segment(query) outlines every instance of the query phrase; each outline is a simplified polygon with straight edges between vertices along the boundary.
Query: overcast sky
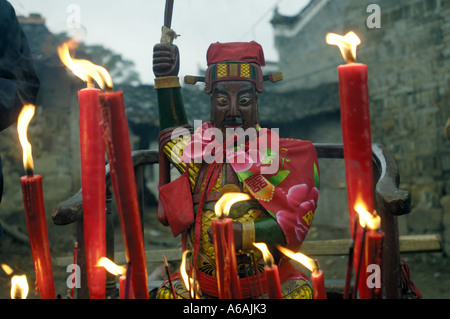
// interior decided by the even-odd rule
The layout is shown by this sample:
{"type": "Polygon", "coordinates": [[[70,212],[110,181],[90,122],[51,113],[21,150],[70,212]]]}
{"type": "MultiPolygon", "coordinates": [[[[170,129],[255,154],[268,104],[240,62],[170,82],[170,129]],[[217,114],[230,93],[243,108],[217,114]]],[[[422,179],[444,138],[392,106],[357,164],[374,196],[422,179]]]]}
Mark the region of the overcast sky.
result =
{"type": "MultiPolygon", "coordinates": [[[[151,67],[152,48],[160,39],[164,16],[165,0],[130,0],[124,1],[110,0],[8,0],[14,6],[17,15],[27,16],[31,13],[40,13],[46,20],[46,24],[50,31],[56,33],[64,31],[71,35],[81,35],[86,44],[101,44],[120,54],[126,59],[134,61],[143,83],[153,83],[153,75],[151,67]],[[81,29],[76,27],[74,16],[79,11],[81,29]]],[[[172,27],[180,36],[174,43],[179,47],[181,56],[180,77],[189,74],[198,76],[198,69],[206,67],[206,50],[212,42],[256,41],[263,45],[266,61],[278,61],[278,56],[274,46],[274,39],[272,27],[270,23],[274,9],[278,7],[280,13],[289,16],[296,15],[310,0],[174,0],[172,27]]]]}

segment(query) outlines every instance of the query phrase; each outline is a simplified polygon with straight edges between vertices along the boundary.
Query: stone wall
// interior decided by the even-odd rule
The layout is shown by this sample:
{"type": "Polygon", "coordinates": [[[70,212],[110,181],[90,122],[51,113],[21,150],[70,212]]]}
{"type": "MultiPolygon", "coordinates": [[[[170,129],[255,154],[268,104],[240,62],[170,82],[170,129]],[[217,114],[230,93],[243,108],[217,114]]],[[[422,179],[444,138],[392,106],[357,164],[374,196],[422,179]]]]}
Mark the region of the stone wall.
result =
{"type": "Polygon", "coordinates": [[[324,83],[337,81],[336,65],[344,63],[338,49],[325,43],[325,35],[329,32],[344,34],[351,30],[358,34],[362,42],[358,49],[357,60],[368,65],[372,140],[385,145],[395,158],[400,172],[402,188],[412,192],[412,211],[408,216],[400,217],[399,222],[402,233],[416,233],[441,232],[445,241],[450,242],[450,142],[444,138],[444,126],[450,115],[449,97],[450,93],[450,49],[450,2],[437,0],[410,0],[388,1],[363,0],[359,1],[343,0],[337,1],[315,0],[296,17],[282,17],[276,14],[273,20],[280,57],[280,68],[287,77],[281,90],[287,91],[316,87],[324,83]],[[381,28],[369,28],[365,22],[372,12],[365,12],[370,4],[376,4],[380,7],[381,28]]]}
{"type": "MultiPolygon", "coordinates": [[[[28,138],[32,146],[35,173],[42,175],[45,205],[48,219],[50,220],[51,210],[57,203],[73,195],[81,186],[78,123],[78,112],[77,91],[82,88],[83,84],[67,71],[60,61],[56,53],[56,43],[54,38],[43,23],[43,19],[37,21],[21,18],[22,27],[29,38],[37,72],[41,80],[41,84],[35,114],[28,127],[28,138]]],[[[24,220],[22,194],[19,178],[25,174],[22,162],[22,149],[18,139],[16,123],[0,133],[0,153],[2,157],[4,180],[4,191],[1,206],[0,220],[15,222],[21,229],[25,227],[24,220]],[[17,218],[22,221],[17,223],[17,218]]]]}

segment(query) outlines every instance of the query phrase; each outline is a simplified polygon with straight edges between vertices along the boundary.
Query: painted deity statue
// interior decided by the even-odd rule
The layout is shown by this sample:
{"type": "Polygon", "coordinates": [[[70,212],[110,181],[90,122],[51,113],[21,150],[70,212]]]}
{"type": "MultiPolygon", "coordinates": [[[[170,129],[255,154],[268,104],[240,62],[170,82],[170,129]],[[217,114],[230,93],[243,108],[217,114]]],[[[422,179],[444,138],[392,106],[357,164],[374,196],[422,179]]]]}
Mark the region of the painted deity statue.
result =
{"type": "MultiPolygon", "coordinates": [[[[317,155],[314,147],[310,141],[278,137],[276,129],[265,129],[259,125],[258,95],[264,91],[263,80],[277,80],[275,75],[263,75],[262,68],[265,64],[262,48],[257,42],[213,43],[207,51],[207,69],[204,77],[186,77],[185,82],[205,81],[205,93],[211,97],[210,120],[199,125],[195,131],[189,123],[184,109],[178,75],[179,65],[179,50],[175,44],[158,44],[154,46],[153,67],[159,107],[160,129],[159,142],[160,170],[158,216],[160,222],[170,227],[174,236],[181,236],[182,249],[191,251],[189,262],[195,268],[202,298],[218,298],[214,245],[211,238],[211,221],[215,219],[214,204],[224,193],[232,192],[248,193],[251,199],[233,205],[228,217],[232,218],[239,278],[243,299],[263,295],[255,283],[262,283],[264,276],[264,261],[260,251],[254,247],[253,242],[263,242],[267,244],[279,268],[283,298],[312,299],[312,288],[305,275],[299,271],[275,248],[278,244],[296,252],[305,238],[312,222],[318,198],[319,178],[317,155]],[[171,181],[170,172],[171,164],[180,172],[180,176],[171,181]]],[[[179,277],[175,273],[172,281],[178,298],[185,298],[189,295],[179,277]]],[[[170,286],[167,282],[158,289],[157,298],[174,298],[170,286]]]]}

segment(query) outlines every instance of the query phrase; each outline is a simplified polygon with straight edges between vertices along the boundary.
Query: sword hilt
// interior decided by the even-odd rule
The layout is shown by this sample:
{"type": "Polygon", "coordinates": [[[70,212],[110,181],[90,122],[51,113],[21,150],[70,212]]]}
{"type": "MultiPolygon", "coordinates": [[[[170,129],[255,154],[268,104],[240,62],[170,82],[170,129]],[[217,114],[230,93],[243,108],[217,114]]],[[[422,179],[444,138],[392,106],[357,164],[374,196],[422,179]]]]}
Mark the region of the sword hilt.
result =
{"type": "Polygon", "coordinates": [[[166,0],[164,18],[164,24],[162,28],[162,33],[160,43],[167,44],[172,44],[174,39],[177,37],[176,33],[171,28],[172,17],[174,0],[166,0]]]}

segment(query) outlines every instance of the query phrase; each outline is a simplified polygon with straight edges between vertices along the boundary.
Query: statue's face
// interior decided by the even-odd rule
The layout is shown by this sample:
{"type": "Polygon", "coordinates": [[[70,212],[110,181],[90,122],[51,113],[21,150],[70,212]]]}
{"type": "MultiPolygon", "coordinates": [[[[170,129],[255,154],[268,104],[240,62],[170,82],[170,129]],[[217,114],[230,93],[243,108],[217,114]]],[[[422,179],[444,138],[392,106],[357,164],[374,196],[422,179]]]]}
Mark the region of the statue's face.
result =
{"type": "Polygon", "coordinates": [[[254,84],[247,81],[224,81],[222,82],[218,82],[213,86],[211,96],[211,123],[221,130],[225,133],[226,128],[236,128],[240,127],[246,130],[247,128],[254,127],[259,122],[257,96],[254,84]]]}

